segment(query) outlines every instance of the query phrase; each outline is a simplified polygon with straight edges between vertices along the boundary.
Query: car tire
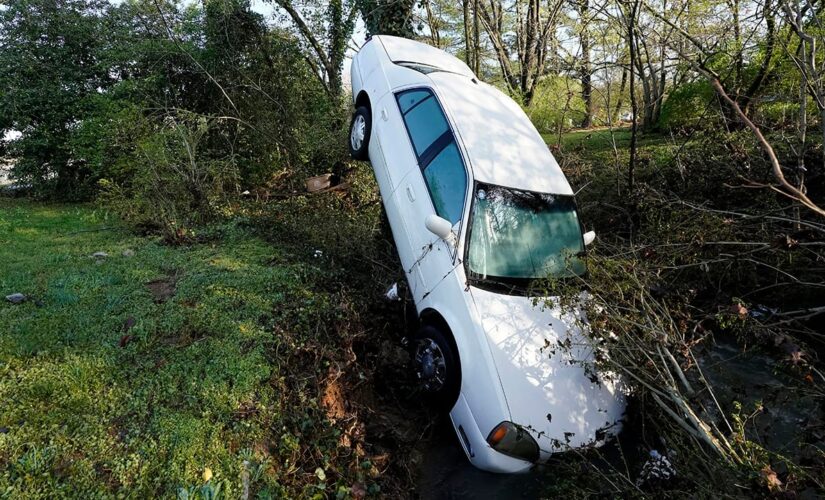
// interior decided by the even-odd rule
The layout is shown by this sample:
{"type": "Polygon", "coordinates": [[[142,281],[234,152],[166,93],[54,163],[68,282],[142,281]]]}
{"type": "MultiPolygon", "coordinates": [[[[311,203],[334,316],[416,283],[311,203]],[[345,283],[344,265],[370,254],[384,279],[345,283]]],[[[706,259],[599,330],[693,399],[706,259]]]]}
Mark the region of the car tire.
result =
{"type": "Polygon", "coordinates": [[[349,137],[349,147],[352,158],[356,160],[365,161],[369,160],[368,152],[371,133],[371,114],[369,109],[365,106],[361,106],[356,109],[351,121],[349,137]]]}
{"type": "Polygon", "coordinates": [[[420,390],[428,404],[441,411],[450,411],[457,401],[460,390],[461,381],[459,359],[447,337],[438,329],[430,325],[425,325],[418,330],[409,343],[413,374],[420,390]]]}

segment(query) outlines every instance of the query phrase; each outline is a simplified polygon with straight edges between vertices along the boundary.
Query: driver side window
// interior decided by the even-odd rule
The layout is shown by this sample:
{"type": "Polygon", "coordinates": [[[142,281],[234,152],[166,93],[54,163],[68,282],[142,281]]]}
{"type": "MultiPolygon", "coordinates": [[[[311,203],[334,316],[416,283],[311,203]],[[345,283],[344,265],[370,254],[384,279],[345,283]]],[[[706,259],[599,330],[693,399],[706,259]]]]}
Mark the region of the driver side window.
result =
{"type": "Polygon", "coordinates": [[[461,220],[467,187],[467,177],[466,170],[454,137],[439,103],[431,91],[427,89],[416,89],[399,93],[396,98],[421,169],[424,176],[433,205],[437,214],[454,224],[461,220]]]}

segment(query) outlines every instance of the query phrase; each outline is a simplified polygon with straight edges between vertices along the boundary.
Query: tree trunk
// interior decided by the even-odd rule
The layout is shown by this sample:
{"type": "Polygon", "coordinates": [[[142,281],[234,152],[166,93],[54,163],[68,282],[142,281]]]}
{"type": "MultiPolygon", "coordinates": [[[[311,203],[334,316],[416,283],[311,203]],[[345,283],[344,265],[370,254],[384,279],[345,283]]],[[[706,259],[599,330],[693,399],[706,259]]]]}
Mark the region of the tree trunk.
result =
{"type": "Polygon", "coordinates": [[[480,70],[480,37],[479,14],[479,0],[473,0],[473,44],[474,64],[473,69],[475,74],[479,76],[480,70]]]}
{"type": "Polygon", "coordinates": [[[538,54],[539,24],[540,25],[539,13],[540,7],[539,0],[529,0],[526,25],[525,26],[524,40],[523,63],[521,69],[521,86],[524,96],[524,104],[529,105],[533,97],[537,78],[538,54]]]}
{"type": "MultiPolygon", "coordinates": [[[[637,140],[637,121],[638,109],[635,88],[635,73],[631,68],[629,79],[632,116],[631,136],[630,145],[628,171],[628,191],[631,202],[631,208],[634,208],[635,193],[634,189],[635,177],[636,150],[637,140]]],[[[637,58],[637,52],[635,27],[638,4],[638,0],[634,0],[630,9],[630,15],[628,21],[628,40],[631,62],[637,58]]],[[[631,214],[635,211],[631,210],[631,214]]]]}
{"type": "Polygon", "coordinates": [[[594,116],[594,105],[592,93],[592,68],[590,54],[590,37],[589,30],[587,25],[588,21],[587,17],[589,13],[589,0],[579,0],[578,5],[579,22],[581,23],[580,35],[581,57],[581,63],[580,70],[582,90],[582,96],[585,106],[585,115],[581,125],[584,129],[593,126],[594,116]]]}
{"type": "Polygon", "coordinates": [[[614,112],[610,119],[612,124],[613,123],[617,122],[620,118],[621,109],[623,105],[624,92],[626,88],[628,76],[628,69],[625,65],[622,70],[622,75],[617,101],[614,112]]]}
{"type": "Polygon", "coordinates": [[[470,37],[469,2],[471,0],[462,0],[463,16],[464,39],[465,45],[465,62],[471,69],[473,66],[473,50],[470,37]]]}
{"type": "Polygon", "coordinates": [[[429,26],[431,44],[436,47],[440,47],[440,36],[438,28],[438,20],[433,16],[431,6],[429,0],[422,0],[423,5],[424,5],[427,17],[427,22],[429,26]]]}
{"type": "Polygon", "coordinates": [[[369,35],[384,34],[411,38],[415,35],[412,24],[412,12],[416,0],[355,0],[364,21],[369,35]]]}
{"type": "Polygon", "coordinates": [[[765,0],[763,8],[766,26],[766,36],[765,53],[756,76],[751,82],[747,90],[740,100],[744,112],[747,116],[751,116],[751,107],[753,99],[761,88],[769,72],[775,46],[775,15],[771,4],[771,0],[765,0]]]}
{"type": "MultiPolygon", "coordinates": [[[[804,192],[805,172],[805,160],[808,122],[807,117],[807,106],[808,90],[807,79],[803,77],[800,82],[799,95],[799,123],[798,121],[799,150],[797,153],[797,166],[795,174],[796,185],[804,192]]],[[[798,51],[801,61],[807,61],[807,48],[805,39],[801,39],[798,51]]],[[[799,230],[800,211],[798,206],[794,206],[794,214],[796,221],[796,225],[795,229],[799,230]]]]}

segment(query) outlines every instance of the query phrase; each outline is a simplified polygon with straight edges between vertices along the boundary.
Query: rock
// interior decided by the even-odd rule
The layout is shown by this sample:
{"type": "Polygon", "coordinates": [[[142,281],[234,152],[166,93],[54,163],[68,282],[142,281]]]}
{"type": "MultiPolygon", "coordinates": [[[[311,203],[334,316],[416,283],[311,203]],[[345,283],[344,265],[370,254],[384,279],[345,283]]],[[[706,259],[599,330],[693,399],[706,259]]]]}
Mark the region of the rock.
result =
{"type": "Polygon", "coordinates": [[[100,259],[109,257],[107,256],[109,255],[105,252],[103,251],[99,251],[92,254],[92,257],[96,258],[100,258],[100,259]]]}
{"type": "Polygon", "coordinates": [[[12,303],[13,304],[19,304],[25,301],[26,301],[27,297],[24,294],[20,293],[14,293],[6,296],[6,300],[12,303]]]}
{"type": "Polygon", "coordinates": [[[127,249],[123,251],[122,254],[125,257],[131,257],[135,256],[135,251],[131,249],[127,249]]]}

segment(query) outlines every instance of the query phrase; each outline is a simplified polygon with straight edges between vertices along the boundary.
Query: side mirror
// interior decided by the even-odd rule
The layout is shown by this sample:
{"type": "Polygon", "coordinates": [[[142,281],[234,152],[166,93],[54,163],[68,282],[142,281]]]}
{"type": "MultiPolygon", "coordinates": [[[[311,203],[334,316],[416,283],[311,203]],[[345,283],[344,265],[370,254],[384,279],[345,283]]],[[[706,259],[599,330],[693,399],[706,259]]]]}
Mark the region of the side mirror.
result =
{"type": "Polygon", "coordinates": [[[425,221],[425,225],[428,230],[440,238],[446,240],[452,235],[452,224],[447,220],[435,214],[430,214],[425,221]]]}
{"type": "Polygon", "coordinates": [[[588,246],[594,241],[596,237],[596,233],[593,231],[589,231],[585,233],[584,233],[583,237],[584,245],[588,246]]]}

